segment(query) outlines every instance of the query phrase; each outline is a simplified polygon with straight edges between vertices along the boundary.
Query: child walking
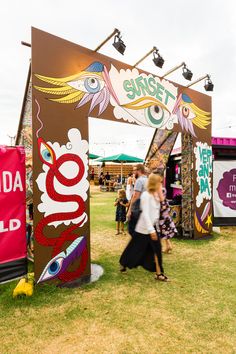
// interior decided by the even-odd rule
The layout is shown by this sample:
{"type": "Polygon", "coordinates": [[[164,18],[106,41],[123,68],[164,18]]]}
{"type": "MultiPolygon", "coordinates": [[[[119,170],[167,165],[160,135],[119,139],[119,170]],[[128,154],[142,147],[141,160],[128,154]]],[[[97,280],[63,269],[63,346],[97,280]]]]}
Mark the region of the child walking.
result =
{"type": "Polygon", "coordinates": [[[126,220],[126,208],[127,208],[129,203],[126,197],[126,193],[124,189],[119,189],[118,192],[118,196],[115,201],[114,206],[116,206],[116,220],[115,218],[116,224],[116,235],[123,234],[125,234],[124,229],[124,223],[126,220]]]}

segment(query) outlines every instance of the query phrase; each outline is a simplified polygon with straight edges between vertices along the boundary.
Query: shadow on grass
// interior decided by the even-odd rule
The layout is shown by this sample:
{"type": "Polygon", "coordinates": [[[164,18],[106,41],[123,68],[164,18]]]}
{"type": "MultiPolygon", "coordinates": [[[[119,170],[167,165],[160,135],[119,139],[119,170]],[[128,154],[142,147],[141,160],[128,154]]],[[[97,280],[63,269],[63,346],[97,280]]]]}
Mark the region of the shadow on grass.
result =
{"type": "Polygon", "coordinates": [[[211,236],[207,238],[195,239],[181,237],[177,237],[173,239],[174,242],[179,244],[183,244],[190,247],[190,246],[197,247],[208,247],[209,245],[210,244],[215,242],[220,238],[224,238],[224,235],[222,234],[213,233],[212,236],[211,236]]]}
{"type": "MultiPolygon", "coordinates": [[[[1,310],[1,315],[4,316],[9,315],[9,312],[17,308],[22,310],[31,307],[35,308],[47,305],[54,306],[62,304],[70,299],[71,296],[80,291],[83,292],[89,292],[96,287],[100,289],[106,287],[111,288],[121,283],[131,286],[140,283],[148,285],[150,282],[150,277],[146,271],[141,268],[133,271],[128,271],[128,274],[121,274],[119,270],[119,255],[111,255],[107,252],[97,259],[96,259],[95,263],[101,265],[104,269],[104,274],[97,282],[89,284],[85,284],[80,287],[72,289],[56,287],[54,283],[35,286],[33,297],[22,297],[15,299],[12,298],[13,291],[18,282],[17,280],[0,286],[0,292],[1,302],[0,306],[1,310]]],[[[205,248],[210,244],[217,241],[220,237],[224,237],[224,235],[213,234],[212,238],[200,240],[184,239],[174,239],[173,242],[177,244],[182,244],[186,247],[205,248]]],[[[186,267],[189,266],[189,259],[187,264],[178,260],[178,267],[180,272],[182,265],[185,270],[185,277],[186,275],[186,267]]],[[[174,269],[175,265],[170,259],[168,266],[170,270],[174,269]]],[[[31,264],[29,271],[33,270],[31,264]]]]}

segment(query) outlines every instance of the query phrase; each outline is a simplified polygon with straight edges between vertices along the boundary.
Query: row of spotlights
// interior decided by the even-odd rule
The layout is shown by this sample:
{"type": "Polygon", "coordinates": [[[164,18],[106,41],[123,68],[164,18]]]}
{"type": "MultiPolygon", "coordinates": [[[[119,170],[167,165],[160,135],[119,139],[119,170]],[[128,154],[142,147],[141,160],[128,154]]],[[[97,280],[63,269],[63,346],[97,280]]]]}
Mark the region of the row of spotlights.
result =
{"type": "MultiPolygon", "coordinates": [[[[118,31],[119,32],[115,35],[113,45],[118,52],[123,55],[125,55],[124,54],[126,47],[126,46],[121,38],[120,32],[118,31]]],[[[156,66],[160,68],[162,68],[164,63],[165,62],[163,58],[159,53],[157,49],[156,48],[153,52],[153,61],[156,66]]],[[[182,74],[185,79],[191,81],[193,74],[184,64],[183,68],[183,72],[182,74]]],[[[205,82],[205,83],[204,87],[206,91],[213,91],[214,86],[212,82],[209,77],[208,77],[205,82]]]]}

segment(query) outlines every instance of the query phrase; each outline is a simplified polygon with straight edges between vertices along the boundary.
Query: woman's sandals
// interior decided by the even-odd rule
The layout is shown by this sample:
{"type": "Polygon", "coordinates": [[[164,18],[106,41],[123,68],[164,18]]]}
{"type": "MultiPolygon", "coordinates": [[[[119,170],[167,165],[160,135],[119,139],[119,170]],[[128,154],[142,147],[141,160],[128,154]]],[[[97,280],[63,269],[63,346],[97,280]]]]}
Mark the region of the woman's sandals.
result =
{"type": "Polygon", "coordinates": [[[169,282],[170,281],[169,278],[162,273],[161,274],[157,274],[155,275],[155,279],[161,281],[165,282],[169,282]]]}

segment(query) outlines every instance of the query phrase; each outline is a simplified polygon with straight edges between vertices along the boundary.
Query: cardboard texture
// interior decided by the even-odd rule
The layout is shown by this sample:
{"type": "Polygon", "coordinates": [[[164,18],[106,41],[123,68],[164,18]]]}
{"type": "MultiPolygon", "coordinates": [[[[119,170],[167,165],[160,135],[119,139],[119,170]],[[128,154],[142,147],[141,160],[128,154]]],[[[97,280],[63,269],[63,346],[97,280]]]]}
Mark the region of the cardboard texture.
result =
{"type": "Polygon", "coordinates": [[[35,252],[35,277],[38,282],[53,280],[60,284],[72,281],[80,277],[87,277],[90,273],[90,229],[88,167],[88,116],[163,129],[173,133],[181,132],[191,135],[193,143],[193,173],[194,195],[193,205],[194,215],[194,238],[201,237],[211,232],[211,185],[212,181],[211,152],[211,98],[203,94],[140,70],[101,54],[33,28],[32,33],[32,86],[33,156],[35,252]]]}

